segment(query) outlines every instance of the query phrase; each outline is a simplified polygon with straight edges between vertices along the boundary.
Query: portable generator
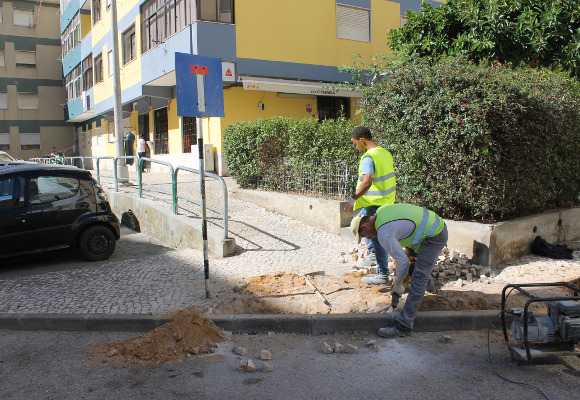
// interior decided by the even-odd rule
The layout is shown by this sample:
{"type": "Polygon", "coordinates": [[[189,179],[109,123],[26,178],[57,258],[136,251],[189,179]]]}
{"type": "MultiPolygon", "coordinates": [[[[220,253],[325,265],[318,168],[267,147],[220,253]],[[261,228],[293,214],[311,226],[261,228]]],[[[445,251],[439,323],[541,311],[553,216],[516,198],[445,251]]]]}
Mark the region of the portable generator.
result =
{"type": "Polygon", "coordinates": [[[531,362],[532,358],[541,357],[549,357],[565,355],[580,354],[576,346],[580,341],[580,289],[569,283],[559,282],[557,283],[520,284],[510,284],[504,287],[502,294],[502,301],[501,318],[504,337],[511,354],[512,360],[516,362],[531,362]],[[538,287],[565,287],[573,291],[574,296],[552,297],[538,297],[523,288],[537,288],[538,287]],[[514,289],[529,298],[523,308],[516,308],[506,309],[507,298],[514,289]],[[529,308],[532,303],[545,303],[547,310],[547,316],[536,316],[529,308]],[[512,339],[509,338],[506,323],[506,315],[512,315],[511,330],[512,339]]]}

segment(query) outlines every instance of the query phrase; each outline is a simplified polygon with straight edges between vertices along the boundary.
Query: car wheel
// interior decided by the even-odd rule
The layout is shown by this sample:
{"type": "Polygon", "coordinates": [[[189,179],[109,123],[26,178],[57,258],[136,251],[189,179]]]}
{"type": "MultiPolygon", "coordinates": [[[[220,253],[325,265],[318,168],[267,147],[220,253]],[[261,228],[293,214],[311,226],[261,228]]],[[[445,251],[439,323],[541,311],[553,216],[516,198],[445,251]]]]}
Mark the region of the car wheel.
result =
{"type": "Polygon", "coordinates": [[[81,234],[78,246],[81,255],[86,259],[90,261],[101,261],[109,258],[114,251],[116,246],[116,240],[112,231],[104,226],[96,225],[88,228],[81,234]]]}

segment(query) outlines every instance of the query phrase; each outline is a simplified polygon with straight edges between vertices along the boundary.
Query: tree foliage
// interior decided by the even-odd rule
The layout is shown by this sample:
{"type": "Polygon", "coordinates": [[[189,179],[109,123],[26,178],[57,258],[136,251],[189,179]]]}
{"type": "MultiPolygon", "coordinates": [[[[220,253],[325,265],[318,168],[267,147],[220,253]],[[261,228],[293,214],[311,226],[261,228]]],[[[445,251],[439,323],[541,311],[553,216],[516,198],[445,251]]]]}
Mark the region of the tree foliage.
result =
{"type": "Polygon", "coordinates": [[[557,67],[569,72],[571,76],[580,77],[580,0],[450,0],[445,4],[435,8],[425,1],[420,12],[407,11],[408,22],[400,29],[391,30],[389,34],[389,43],[394,52],[405,52],[423,57],[431,57],[465,55],[472,61],[479,62],[486,60],[517,65],[522,64],[532,66],[557,67]]]}

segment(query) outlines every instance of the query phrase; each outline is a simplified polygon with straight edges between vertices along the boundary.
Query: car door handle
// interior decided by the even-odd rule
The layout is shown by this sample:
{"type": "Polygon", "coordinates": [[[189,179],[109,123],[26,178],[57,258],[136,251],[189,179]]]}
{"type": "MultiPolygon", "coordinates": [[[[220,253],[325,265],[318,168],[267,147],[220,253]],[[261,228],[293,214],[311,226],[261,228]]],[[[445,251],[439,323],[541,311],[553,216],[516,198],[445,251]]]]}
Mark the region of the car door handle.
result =
{"type": "Polygon", "coordinates": [[[26,219],[26,214],[18,214],[20,215],[16,215],[16,218],[21,220],[22,223],[25,223],[26,222],[25,217],[26,219]]]}
{"type": "Polygon", "coordinates": [[[80,208],[89,208],[89,204],[87,202],[83,202],[79,204],[80,208]]]}

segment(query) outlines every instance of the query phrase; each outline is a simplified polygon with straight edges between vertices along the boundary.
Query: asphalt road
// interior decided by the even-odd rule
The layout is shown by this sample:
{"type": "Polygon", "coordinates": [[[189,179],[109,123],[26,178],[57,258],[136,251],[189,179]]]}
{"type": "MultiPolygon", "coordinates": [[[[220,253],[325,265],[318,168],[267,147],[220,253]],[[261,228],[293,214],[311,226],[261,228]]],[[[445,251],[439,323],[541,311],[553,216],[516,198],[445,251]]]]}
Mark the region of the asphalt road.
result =
{"type": "MultiPolygon", "coordinates": [[[[451,344],[441,342],[441,333],[416,333],[413,337],[387,341],[369,333],[362,333],[310,336],[283,334],[259,335],[232,335],[212,354],[194,357],[182,362],[150,366],[109,361],[91,355],[92,348],[98,344],[133,337],[135,333],[104,332],[21,331],[0,331],[0,376],[1,398],[13,400],[48,399],[344,399],[386,399],[540,399],[545,397],[533,387],[509,383],[495,375],[488,359],[487,332],[447,332],[454,338],[451,344]],[[246,347],[259,372],[238,372],[240,357],[231,351],[235,345],[246,347]],[[324,341],[330,343],[353,344],[359,346],[359,354],[323,354],[321,348],[324,341]],[[269,350],[275,359],[269,362],[275,370],[267,373],[261,371],[260,351],[269,350]],[[377,339],[378,349],[366,348],[368,339],[377,339]]],[[[580,358],[567,356],[552,364],[518,366],[512,363],[501,337],[497,332],[492,335],[491,350],[496,369],[508,379],[535,384],[551,399],[577,399],[580,384],[580,358]]]]}

